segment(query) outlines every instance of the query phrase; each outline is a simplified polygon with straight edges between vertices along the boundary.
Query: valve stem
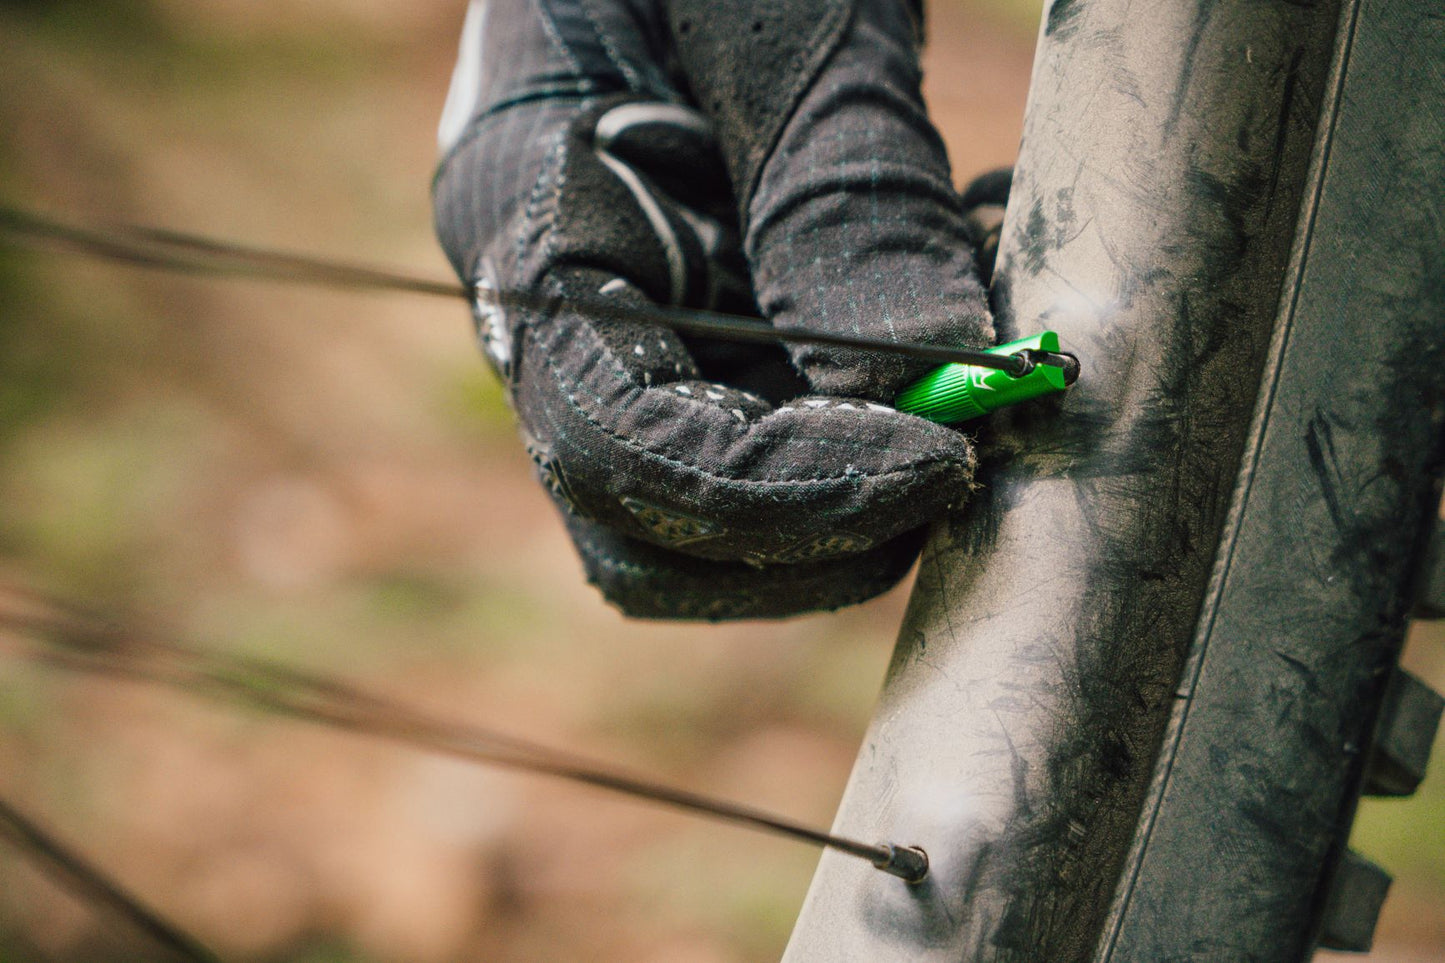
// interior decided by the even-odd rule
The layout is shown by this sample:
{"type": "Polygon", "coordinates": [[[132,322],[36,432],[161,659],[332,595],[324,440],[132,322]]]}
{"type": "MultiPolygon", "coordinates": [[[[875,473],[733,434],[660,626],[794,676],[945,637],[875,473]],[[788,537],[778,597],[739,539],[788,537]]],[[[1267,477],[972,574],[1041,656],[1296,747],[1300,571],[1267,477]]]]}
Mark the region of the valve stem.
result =
{"type": "Polygon", "coordinates": [[[929,868],[929,860],[925,851],[917,847],[898,846],[890,843],[884,843],[879,845],[887,854],[875,860],[873,864],[876,868],[899,878],[910,884],[920,883],[926,878],[929,868]]]}

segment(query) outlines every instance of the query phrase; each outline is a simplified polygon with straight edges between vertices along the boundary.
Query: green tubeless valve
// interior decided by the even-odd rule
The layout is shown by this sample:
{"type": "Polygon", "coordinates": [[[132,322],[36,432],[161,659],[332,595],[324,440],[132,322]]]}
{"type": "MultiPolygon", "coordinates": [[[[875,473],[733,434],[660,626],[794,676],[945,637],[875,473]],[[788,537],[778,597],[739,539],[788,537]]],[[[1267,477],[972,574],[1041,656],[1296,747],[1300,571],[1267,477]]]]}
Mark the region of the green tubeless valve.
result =
{"type": "Polygon", "coordinates": [[[1080,368],[1077,357],[1060,351],[1058,333],[1047,331],[994,347],[985,353],[1020,358],[1017,372],[960,364],[949,364],[938,368],[903,390],[895,400],[894,408],[940,423],[956,423],[979,417],[1001,408],[1046,395],[1062,392],[1077,380],[1080,368]]]}

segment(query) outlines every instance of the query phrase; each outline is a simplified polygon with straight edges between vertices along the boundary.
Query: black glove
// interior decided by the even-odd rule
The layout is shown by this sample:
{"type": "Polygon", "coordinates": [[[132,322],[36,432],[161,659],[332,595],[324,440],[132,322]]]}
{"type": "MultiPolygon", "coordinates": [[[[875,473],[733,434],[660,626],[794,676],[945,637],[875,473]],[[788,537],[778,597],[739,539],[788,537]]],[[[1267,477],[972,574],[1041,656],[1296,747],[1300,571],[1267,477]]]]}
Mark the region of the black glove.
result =
{"type": "Polygon", "coordinates": [[[614,307],[655,303],[760,313],[778,326],[979,347],[992,343],[991,323],[941,142],[921,108],[915,19],[903,0],[489,0],[472,6],[443,127],[444,157],[435,190],[438,233],[460,277],[479,286],[479,336],[510,390],[529,452],[562,509],[592,581],[626,612],[638,616],[700,618],[776,616],[858,602],[892,586],[913,563],[924,526],[969,494],[974,456],[963,435],[889,408],[896,391],[929,368],[897,357],[812,347],[780,349],[720,345],[578,309],[601,298],[614,307]],[[492,288],[549,298],[545,310],[501,309],[485,295],[492,288]]]}

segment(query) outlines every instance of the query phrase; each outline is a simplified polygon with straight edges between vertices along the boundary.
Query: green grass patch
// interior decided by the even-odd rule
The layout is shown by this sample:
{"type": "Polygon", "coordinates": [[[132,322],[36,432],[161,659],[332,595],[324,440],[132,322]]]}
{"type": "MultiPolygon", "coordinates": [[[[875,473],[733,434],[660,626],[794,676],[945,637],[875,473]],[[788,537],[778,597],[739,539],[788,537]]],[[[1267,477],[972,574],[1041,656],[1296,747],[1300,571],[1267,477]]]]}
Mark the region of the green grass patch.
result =
{"type": "Polygon", "coordinates": [[[489,442],[505,440],[514,444],[515,430],[515,417],[498,378],[487,366],[479,353],[449,374],[439,379],[441,386],[435,408],[442,421],[462,439],[489,442]]]}

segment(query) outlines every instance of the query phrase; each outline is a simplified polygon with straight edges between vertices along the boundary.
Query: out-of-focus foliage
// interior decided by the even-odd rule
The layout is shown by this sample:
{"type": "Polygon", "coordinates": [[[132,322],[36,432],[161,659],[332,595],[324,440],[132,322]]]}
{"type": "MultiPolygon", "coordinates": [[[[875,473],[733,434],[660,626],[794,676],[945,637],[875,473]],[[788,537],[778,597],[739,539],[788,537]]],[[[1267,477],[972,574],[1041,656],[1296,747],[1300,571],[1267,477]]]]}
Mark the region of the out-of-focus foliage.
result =
{"type": "MultiPolygon", "coordinates": [[[[592,594],[514,436],[500,393],[475,353],[464,306],[183,278],[42,254],[0,256],[0,572],[99,607],[145,612],[192,639],[333,671],[438,710],[625,763],[681,783],[827,824],[876,693],[900,613],[902,593],[852,612],[777,625],[710,628],[625,623],[592,594]]],[[[0,788],[158,908],[235,959],[288,961],[763,960],[778,956],[817,856],[810,850],[567,787],[472,768],[110,680],[77,679],[0,654],[0,788]]],[[[463,5],[450,0],[397,4],[368,0],[57,1],[0,5],[0,197],[89,220],[150,223],[445,275],[430,232],[428,196],[435,123],[449,74],[463,5]]],[[[148,959],[140,938],[68,899],[10,850],[0,846],[0,960],[148,959]]],[[[990,67],[985,86],[1016,91],[1012,101],[968,100],[1004,133],[971,138],[962,167],[1007,163],[1015,145],[1030,40],[991,28],[966,42],[990,67]]]]}
{"type": "MultiPolygon", "coordinates": [[[[1350,845],[1391,872],[1396,880],[1381,916],[1381,940],[1419,948],[1420,960],[1445,958],[1445,757],[1444,741],[1437,735],[1433,765],[1415,795],[1404,799],[1367,799],[1361,802],[1350,845]]],[[[1408,639],[1403,665],[1438,690],[1445,693],[1445,622],[1416,622],[1408,639]]]]}

